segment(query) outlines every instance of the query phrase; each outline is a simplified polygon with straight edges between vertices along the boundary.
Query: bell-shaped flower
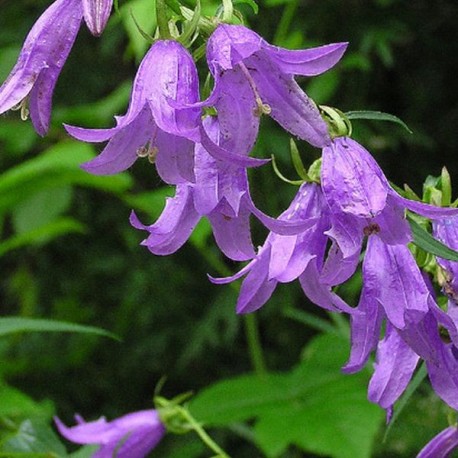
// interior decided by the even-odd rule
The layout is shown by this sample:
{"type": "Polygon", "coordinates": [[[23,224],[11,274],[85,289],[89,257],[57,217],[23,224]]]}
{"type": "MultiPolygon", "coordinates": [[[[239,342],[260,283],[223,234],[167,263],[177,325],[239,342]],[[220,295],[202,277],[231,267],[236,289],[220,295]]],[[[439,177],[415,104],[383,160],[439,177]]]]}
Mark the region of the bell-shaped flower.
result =
{"type": "Polygon", "coordinates": [[[103,417],[96,421],[86,422],[79,416],[75,416],[78,425],[71,427],[65,426],[59,419],[55,418],[56,425],[61,435],[70,441],[79,444],[96,444],[100,446],[92,458],[111,458],[115,456],[119,458],[145,458],[151,450],[155,448],[166,432],[156,410],[144,410],[128,414],[112,421],[108,422],[103,417]]]}
{"type": "Polygon", "coordinates": [[[29,114],[35,129],[41,136],[45,135],[49,127],[53,93],[58,77],[74,43],[83,17],[83,9],[81,0],[57,0],[44,12],[31,29],[24,43],[17,62],[6,80],[0,88],[0,114],[12,109],[21,109],[21,117],[26,120],[29,114]]]}
{"type": "MultiPolygon", "coordinates": [[[[323,148],[321,176],[322,189],[329,206],[334,213],[340,212],[368,220],[373,218],[382,213],[387,205],[399,207],[403,210],[407,209],[428,218],[436,219],[458,215],[458,210],[434,206],[404,198],[397,193],[389,184],[382,170],[368,151],[357,142],[348,137],[337,137],[328,145],[323,148]]],[[[405,237],[405,227],[397,227],[391,226],[393,234],[399,232],[405,237]]],[[[400,219],[393,214],[390,217],[393,223],[400,224],[400,219]]]]}
{"type": "MultiPolygon", "coordinates": [[[[134,213],[130,216],[133,227],[150,232],[148,238],[142,242],[155,255],[168,255],[179,249],[187,240],[201,217],[207,217],[211,224],[214,236],[219,247],[224,254],[234,260],[245,260],[253,258],[255,254],[251,239],[250,226],[251,213],[270,229],[280,233],[295,233],[304,229],[310,223],[281,221],[269,217],[256,208],[250,196],[246,167],[216,159],[208,153],[203,144],[195,143],[195,182],[177,184],[175,197],[167,199],[163,213],[155,223],[148,226],[142,224],[134,213]]],[[[218,118],[208,117],[202,122],[209,139],[214,145],[220,144],[237,143],[237,138],[225,139],[220,129],[218,118]]],[[[249,152],[246,147],[238,149],[240,158],[246,158],[249,152]]]]}
{"type": "Polygon", "coordinates": [[[456,425],[450,426],[442,431],[438,434],[424,447],[422,449],[417,456],[417,458],[447,458],[454,449],[458,447],[458,429],[456,425]]]}
{"type": "Polygon", "coordinates": [[[241,25],[220,24],[209,38],[207,45],[207,59],[210,70],[215,80],[213,92],[203,104],[216,106],[223,132],[228,136],[233,136],[235,129],[241,129],[240,137],[245,138],[247,143],[256,138],[261,114],[268,114],[290,133],[318,147],[324,147],[330,140],[326,125],[313,101],[309,99],[294,80],[294,75],[312,76],[325,72],[337,63],[345,51],[347,43],[340,43],[304,50],[292,51],[270,45],[253,31],[241,25]],[[234,112],[238,113],[237,117],[232,116],[234,112]]]}
{"type": "Polygon", "coordinates": [[[100,175],[117,173],[130,167],[138,157],[146,156],[155,163],[159,174],[165,182],[173,184],[194,181],[194,143],[191,139],[197,137],[200,120],[200,108],[178,108],[171,106],[170,101],[179,101],[186,105],[196,102],[199,96],[197,71],[192,57],[180,43],[170,40],[159,40],[153,44],[141,63],[135,78],[128,110],[124,116],[116,117],[116,126],[109,129],[88,129],[66,125],[67,131],[74,137],[80,140],[90,142],[108,142],[101,154],[94,159],[82,165],[83,169],[91,173],[100,175]]]}
{"type": "Polygon", "coordinates": [[[110,16],[113,4],[113,0],[82,0],[83,10],[84,19],[88,28],[95,37],[101,35],[107,23],[110,16]]]}
{"type": "Polygon", "coordinates": [[[312,183],[305,183],[301,187],[288,209],[277,220],[291,222],[308,222],[310,225],[297,234],[285,235],[271,232],[253,260],[236,274],[227,278],[210,278],[213,283],[222,284],[231,282],[246,275],[242,285],[237,304],[237,313],[244,313],[252,312],[262,307],[272,294],[279,282],[286,283],[299,278],[305,293],[311,301],[328,310],[351,312],[352,309],[331,290],[330,286],[320,282],[320,276],[328,238],[325,233],[329,226],[329,218],[327,206],[323,198],[319,185],[312,183]]]}
{"type": "Polygon", "coordinates": [[[401,197],[390,185],[383,172],[368,151],[355,141],[347,137],[337,137],[323,149],[321,176],[321,182],[323,193],[333,216],[333,224],[329,234],[340,248],[341,264],[340,277],[334,282],[330,278],[325,281],[331,284],[336,284],[347,278],[355,271],[364,236],[375,233],[387,245],[405,245],[412,240],[412,233],[405,216],[406,209],[431,219],[438,219],[458,215],[458,209],[438,207],[401,197]]]}

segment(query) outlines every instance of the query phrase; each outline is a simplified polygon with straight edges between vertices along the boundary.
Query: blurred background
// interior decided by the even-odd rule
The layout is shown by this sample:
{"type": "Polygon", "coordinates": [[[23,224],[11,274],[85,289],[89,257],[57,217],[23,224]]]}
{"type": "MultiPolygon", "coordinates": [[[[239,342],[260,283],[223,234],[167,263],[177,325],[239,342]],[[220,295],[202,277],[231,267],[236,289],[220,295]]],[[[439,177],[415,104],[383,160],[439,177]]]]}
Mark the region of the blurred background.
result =
{"type": "MultiPolygon", "coordinates": [[[[161,377],[168,377],[161,393],[170,397],[189,390],[196,392],[219,380],[252,371],[243,318],[235,314],[237,291],[229,286],[213,286],[207,279],[207,273],[218,277],[241,267],[220,256],[205,220],[200,224],[189,242],[177,253],[168,257],[154,257],[140,243],[145,234],[129,226],[130,209],[135,209],[144,223],[152,223],[162,211],[165,196],[173,195],[173,189],[164,185],[147,161],[138,161],[128,172],[112,177],[91,177],[77,167],[96,154],[103,146],[78,143],[67,137],[62,122],[89,127],[111,127],[114,114],[123,114],[127,106],[132,79],[148,45],[135,26],[130,11],[144,30],[151,33],[155,26],[153,0],[121,0],[101,38],[96,39],[83,27],[56,86],[51,130],[45,138],[38,137],[29,122],[22,122],[15,111],[0,116],[0,315],[49,318],[99,326],[121,336],[122,343],[96,336],[34,333],[0,338],[0,380],[35,400],[47,412],[55,412],[69,424],[75,411],[92,420],[103,414],[110,418],[152,406],[153,390],[161,377]]],[[[453,0],[369,0],[327,1],[259,0],[259,14],[255,16],[248,5],[240,4],[249,25],[271,43],[290,48],[301,48],[349,40],[348,52],[336,68],[317,78],[299,80],[300,84],[317,103],[331,105],[344,111],[368,109],[387,112],[398,116],[413,130],[413,136],[396,124],[370,121],[353,121],[354,137],[371,151],[391,181],[401,186],[407,182],[418,194],[427,175],[438,175],[446,165],[458,190],[458,135],[458,95],[456,77],[458,66],[458,3],[453,0]]],[[[271,300],[255,315],[266,362],[269,371],[288,371],[296,365],[304,348],[320,331],[310,323],[311,316],[332,324],[327,315],[307,301],[296,283],[279,286],[271,300]]],[[[377,428],[370,438],[370,445],[360,456],[413,457],[430,438],[446,425],[445,409],[424,383],[415,393],[383,444],[383,415],[375,407],[377,428]]],[[[13,66],[28,30],[50,2],[41,0],[0,0],[0,81],[4,80],[13,66]]],[[[268,165],[251,173],[253,198],[260,208],[275,217],[287,207],[297,188],[279,181],[268,165]]],[[[273,121],[264,119],[254,154],[263,158],[275,154],[282,173],[297,180],[289,155],[289,137],[273,121]]],[[[262,456],[248,425],[232,424],[231,431],[216,429],[211,432],[235,458],[262,456]]],[[[166,438],[151,456],[190,457],[209,456],[199,443],[187,436],[166,438]]],[[[295,457],[348,455],[297,444],[270,456],[295,457]]],[[[358,274],[339,291],[354,305],[358,302],[359,279],[358,274]]],[[[319,156],[319,152],[299,141],[298,147],[307,166],[319,156]]],[[[266,232],[253,222],[254,243],[262,245],[266,232]]],[[[202,0],[205,11],[212,15],[219,3],[202,0]]],[[[345,357],[335,365],[335,373],[345,361],[345,357]]],[[[205,77],[204,58],[198,63],[205,77]]],[[[364,397],[367,378],[360,386],[364,397]]]]}

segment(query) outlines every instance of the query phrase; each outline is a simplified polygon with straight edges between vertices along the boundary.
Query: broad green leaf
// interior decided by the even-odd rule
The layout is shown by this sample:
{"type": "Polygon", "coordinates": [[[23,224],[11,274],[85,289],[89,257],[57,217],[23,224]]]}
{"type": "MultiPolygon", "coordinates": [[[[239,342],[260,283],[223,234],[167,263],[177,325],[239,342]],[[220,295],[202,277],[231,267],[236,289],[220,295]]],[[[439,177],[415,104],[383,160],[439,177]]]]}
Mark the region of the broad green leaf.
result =
{"type": "Polygon", "coordinates": [[[411,228],[413,236],[413,240],[412,243],[425,251],[441,258],[454,261],[458,261],[458,252],[448,247],[441,242],[436,239],[418,224],[413,218],[408,215],[407,218],[411,228]]]}
{"type": "Polygon", "coordinates": [[[292,372],[280,374],[269,374],[264,377],[253,375],[245,375],[220,382],[206,389],[191,401],[190,410],[197,419],[210,426],[225,426],[250,419],[255,419],[254,428],[256,443],[268,457],[276,457],[292,443],[307,452],[339,458],[362,458],[369,457],[375,435],[383,419],[383,412],[378,406],[368,403],[366,393],[369,376],[367,372],[351,375],[344,375],[339,371],[348,356],[347,340],[335,335],[324,334],[313,340],[306,348],[303,361],[292,372]]]}
{"type": "Polygon", "coordinates": [[[0,256],[1,256],[14,249],[20,248],[29,245],[41,245],[47,243],[57,237],[70,233],[85,233],[85,226],[72,218],[66,218],[62,217],[41,226],[35,229],[12,236],[5,240],[0,242],[0,256]]]}
{"type": "Polygon", "coordinates": [[[10,434],[0,445],[0,458],[2,455],[10,458],[19,457],[42,457],[55,458],[66,457],[67,453],[63,445],[60,441],[57,435],[49,425],[43,421],[38,419],[27,419],[20,424],[17,430],[10,434]]]}
{"type": "Polygon", "coordinates": [[[387,113],[376,111],[361,110],[363,111],[350,111],[345,113],[349,120],[356,119],[361,119],[381,121],[386,121],[393,122],[400,125],[410,133],[413,133],[409,127],[399,118],[391,114],[387,113]]]}
{"type": "Polygon", "coordinates": [[[117,336],[107,331],[100,328],[61,321],[35,318],[11,317],[0,317],[0,337],[21,332],[59,332],[82,333],[108,337],[116,340],[120,340],[117,336]]]}
{"type": "Polygon", "coordinates": [[[72,197],[72,188],[69,186],[63,186],[53,189],[45,189],[18,204],[18,206],[14,208],[12,216],[13,224],[15,230],[18,235],[37,229],[46,224],[50,223],[58,216],[66,211],[70,205],[72,197]]]}
{"type": "Polygon", "coordinates": [[[127,190],[131,185],[132,181],[128,174],[124,173],[113,176],[94,176],[80,169],[80,164],[94,158],[94,150],[89,144],[73,141],[64,141],[43,152],[36,157],[20,164],[0,175],[0,214],[34,195],[41,190],[59,187],[72,184],[95,188],[114,193],[121,193],[127,190]]]}
{"type": "Polygon", "coordinates": [[[49,401],[45,401],[38,403],[19,390],[15,388],[6,385],[0,384],[0,417],[4,416],[14,419],[16,418],[35,417],[39,416],[50,420],[54,412],[53,404],[49,401]]]}
{"type": "Polygon", "coordinates": [[[2,117],[0,124],[0,143],[4,145],[4,151],[9,153],[12,156],[20,156],[30,151],[39,138],[34,130],[31,122],[22,122],[19,117],[17,119],[14,115],[10,115],[8,118],[2,117]]]}

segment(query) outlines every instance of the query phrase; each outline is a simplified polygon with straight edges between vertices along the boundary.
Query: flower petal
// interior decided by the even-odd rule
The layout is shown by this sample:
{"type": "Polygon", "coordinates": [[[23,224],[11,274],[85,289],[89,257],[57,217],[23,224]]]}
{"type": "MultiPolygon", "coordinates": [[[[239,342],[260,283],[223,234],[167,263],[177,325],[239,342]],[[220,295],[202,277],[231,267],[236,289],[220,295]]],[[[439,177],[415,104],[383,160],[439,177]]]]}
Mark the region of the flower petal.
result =
{"type": "Polygon", "coordinates": [[[219,146],[212,141],[208,136],[203,127],[200,127],[200,134],[201,138],[200,142],[210,155],[211,155],[216,159],[236,165],[242,167],[258,167],[270,162],[270,159],[260,159],[248,157],[229,151],[219,146]]]}
{"type": "Polygon", "coordinates": [[[222,252],[228,257],[233,260],[240,261],[251,259],[256,255],[252,244],[249,220],[250,212],[246,206],[241,206],[237,216],[228,216],[223,213],[219,212],[217,207],[208,217],[212,226],[214,236],[217,243],[222,252]]]}
{"type": "Polygon", "coordinates": [[[246,27],[238,25],[219,24],[208,40],[207,45],[207,60],[213,75],[217,74],[222,69],[227,70],[233,68],[243,60],[261,49],[262,39],[258,34],[246,27]]]}
{"type": "Polygon", "coordinates": [[[289,50],[263,43],[263,48],[267,50],[271,59],[275,60],[282,72],[289,74],[307,76],[313,76],[318,75],[332,68],[342,57],[349,43],[338,43],[302,50],[289,50]]]}
{"type": "Polygon", "coordinates": [[[84,17],[86,24],[89,29],[94,36],[100,36],[103,31],[110,16],[113,4],[113,0],[82,0],[83,9],[84,17]]]}
{"type": "Polygon", "coordinates": [[[448,218],[458,216],[458,208],[439,207],[421,202],[410,200],[403,197],[391,190],[391,194],[398,203],[409,210],[430,219],[448,218]]]}
{"type": "Polygon", "coordinates": [[[300,283],[305,294],[312,302],[325,309],[335,312],[340,312],[353,313],[354,310],[344,301],[332,291],[330,287],[321,283],[319,279],[319,274],[316,262],[316,257],[308,263],[307,267],[301,276],[299,277],[300,283]]]}
{"type": "Polygon", "coordinates": [[[18,60],[7,79],[0,88],[0,114],[10,109],[22,101],[32,89],[39,78],[42,71],[49,69],[45,78],[40,80],[40,89],[34,93],[30,114],[37,131],[42,135],[48,130],[52,97],[52,93],[58,76],[71,50],[80,26],[83,14],[80,0],[57,0],[41,15],[30,31],[24,43],[18,60]]]}
{"type": "Polygon", "coordinates": [[[195,181],[194,170],[194,148],[195,144],[186,138],[176,136],[158,129],[154,143],[158,150],[155,162],[159,176],[167,183],[172,184],[186,183],[195,181]]]}
{"type": "Polygon", "coordinates": [[[360,371],[366,363],[371,353],[376,347],[379,340],[382,322],[385,315],[377,300],[373,297],[373,293],[369,284],[363,283],[363,288],[360,300],[357,308],[351,316],[351,353],[348,361],[341,370],[346,373],[354,373],[360,371]]]}
{"type": "Polygon", "coordinates": [[[174,253],[186,242],[200,218],[193,206],[192,188],[185,185],[178,185],[176,189],[176,195],[172,198],[167,198],[165,207],[160,217],[153,225],[147,226],[142,224],[134,213],[131,214],[130,221],[135,228],[148,231],[151,234],[141,244],[147,247],[152,253],[158,255],[168,255],[174,253]]]}
{"type": "Polygon", "coordinates": [[[451,452],[458,446],[458,430],[456,426],[450,426],[442,431],[432,439],[428,443],[419,453],[416,458],[447,458],[451,452]]]}
{"type": "Polygon", "coordinates": [[[236,308],[237,313],[249,313],[258,309],[264,305],[271,296],[277,284],[277,281],[268,279],[268,264],[270,256],[270,250],[265,250],[258,255],[257,262],[252,267],[242,284],[236,308]]]}
{"type": "Polygon", "coordinates": [[[368,397],[370,401],[378,404],[383,408],[390,409],[406,388],[412,376],[419,359],[418,355],[408,346],[398,334],[393,326],[388,322],[384,339],[379,344],[377,350],[377,354],[374,373],[369,383],[368,397]]]}
{"type": "Polygon", "coordinates": [[[321,179],[323,192],[329,205],[334,212],[340,212],[349,213],[359,217],[371,218],[380,213],[385,207],[389,186],[383,172],[367,150],[351,139],[346,137],[337,137],[330,145],[325,147],[323,151],[323,159],[321,173],[321,179]]]}
{"type": "Polygon", "coordinates": [[[317,147],[323,147],[330,142],[327,126],[314,103],[302,90],[294,80],[292,76],[282,73],[276,64],[270,60],[268,55],[264,50],[245,60],[245,64],[256,86],[263,103],[269,105],[271,109],[270,116],[289,132],[317,147]]]}
{"type": "Polygon", "coordinates": [[[385,244],[375,235],[368,237],[367,249],[363,265],[363,281],[369,284],[375,297],[383,307],[390,322],[399,329],[403,329],[406,325],[405,318],[406,311],[410,310],[420,312],[415,316],[419,319],[429,311],[428,303],[430,294],[417,265],[407,246],[401,245],[390,246],[385,244]]]}
{"type": "Polygon", "coordinates": [[[138,157],[137,151],[149,141],[156,127],[147,106],[132,123],[122,128],[116,128],[112,129],[114,134],[105,148],[97,157],[81,165],[83,169],[92,174],[101,175],[114,174],[125,170],[133,164],[138,157]]]}

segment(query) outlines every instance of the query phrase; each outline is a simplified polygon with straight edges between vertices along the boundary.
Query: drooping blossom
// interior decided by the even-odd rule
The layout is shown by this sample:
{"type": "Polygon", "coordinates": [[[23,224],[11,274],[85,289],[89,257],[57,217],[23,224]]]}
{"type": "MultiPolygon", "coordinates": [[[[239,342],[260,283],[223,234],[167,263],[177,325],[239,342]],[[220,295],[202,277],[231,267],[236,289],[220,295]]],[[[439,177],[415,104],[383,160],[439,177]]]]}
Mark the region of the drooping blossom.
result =
{"type": "Polygon", "coordinates": [[[358,372],[365,365],[372,351],[376,349],[376,359],[375,370],[369,385],[369,399],[387,410],[389,419],[394,404],[406,388],[420,359],[425,361],[432,387],[438,395],[453,408],[458,409],[458,334],[457,327],[452,317],[438,307],[432,291],[407,246],[401,244],[391,245],[386,243],[376,234],[371,234],[368,239],[362,274],[363,286],[359,303],[351,315],[351,352],[349,360],[342,370],[348,373],[358,372]],[[384,320],[386,324],[384,337],[379,340],[384,320]]]}
{"type": "MultiPolygon", "coordinates": [[[[294,75],[313,76],[325,72],[337,63],[346,49],[347,43],[340,43],[303,50],[288,50],[270,45],[257,34],[244,26],[236,25],[220,24],[209,38],[207,45],[207,59],[210,71],[215,79],[214,89],[208,100],[201,104],[216,106],[223,135],[229,138],[233,136],[236,130],[242,130],[237,135],[246,144],[252,143],[257,136],[260,114],[268,114],[290,133],[318,147],[324,147],[330,140],[326,125],[313,101],[311,101],[294,80],[294,75]]],[[[208,151],[222,159],[221,150],[214,151],[209,144],[208,151]]]]}
{"type": "Polygon", "coordinates": [[[55,422],[61,435],[70,441],[79,444],[95,444],[101,447],[93,454],[93,458],[133,458],[145,458],[151,450],[155,448],[162,438],[166,431],[156,410],[144,410],[128,414],[112,421],[108,422],[103,417],[95,421],[86,422],[78,415],[74,416],[78,425],[71,427],[66,426],[56,417],[55,422]]]}
{"type": "MultiPolygon", "coordinates": [[[[201,218],[206,217],[210,221],[215,239],[222,252],[231,259],[240,261],[253,258],[255,254],[251,239],[250,226],[251,213],[270,229],[280,233],[295,233],[311,225],[313,221],[288,222],[269,218],[256,208],[249,194],[249,187],[246,168],[240,165],[219,160],[210,155],[202,143],[195,143],[194,181],[177,184],[175,196],[167,199],[165,207],[159,219],[152,225],[143,225],[133,212],[130,223],[137,228],[149,232],[149,237],[142,242],[155,255],[168,255],[179,249],[186,241],[201,218]]],[[[239,144],[239,158],[246,158],[249,152],[248,148],[234,136],[229,140],[224,138],[217,118],[208,117],[204,120],[203,125],[211,142],[215,145],[239,144]]]]}
{"type": "Polygon", "coordinates": [[[180,108],[172,107],[170,101],[177,100],[186,104],[191,104],[197,101],[199,95],[197,70],[190,54],[180,43],[172,40],[159,40],[153,44],[141,63],[134,81],[128,112],[123,116],[116,117],[116,126],[108,129],[88,129],[66,125],[67,131],[75,138],[89,142],[108,142],[101,154],[81,167],[88,172],[101,175],[118,173],[130,167],[139,156],[146,156],[155,163],[159,174],[164,181],[171,184],[194,181],[194,142],[188,138],[196,136],[200,118],[200,109],[184,107],[180,108]]]}
{"type": "Polygon", "coordinates": [[[57,0],[44,12],[31,29],[24,43],[17,62],[6,80],[0,88],[0,114],[15,108],[21,108],[21,115],[25,120],[29,113],[35,129],[41,136],[45,135],[49,127],[53,93],[58,77],[74,43],[83,17],[83,9],[81,0],[57,0]]]}
{"type": "Polygon", "coordinates": [[[113,0],[82,0],[83,10],[84,19],[88,28],[95,37],[101,35],[108,21],[112,8],[113,4],[113,0]]]}
{"type": "Polygon", "coordinates": [[[324,196],[337,223],[330,231],[339,247],[348,247],[347,251],[343,250],[347,273],[341,276],[348,278],[356,268],[364,236],[376,232],[379,238],[389,245],[405,245],[412,240],[411,230],[405,216],[405,211],[409,210],[427,218],[438,219],[458,215],[458,209],[438,207],[407,199],[399,195],[389,184],[382,170],[367,150],[357,142],[347,137],[337,137],[328,145],[323,148],[321,175],[321,183],[324,196]]]}
{"type": "MultiPolygon", "coordinates": [[[[290,282],[298,278],[305,293],[311,301],[326,309],[334,311],[344,311],[351,313],[352,309],[331,290],[330,286],[320,280],[320,276],[325,262],[325,253],[328,241],[327,231],[331,223],[331,216],[318,183],[304,183],[289,207],[278,219],[287,222],[308,221],[313,224],[295,235],[283,235],[271,232],[253,260],[233,276],[226,278],[211,278],[212,282],[219,284],[229,283],[246,275],[242,285],[237,304],[237,313],[244,313],[252,312],[258,309],[267,302],[279,282],[283,283],[290,282]]],[[[327,269],[332,270],[328,264],[327,269]]],[[[338,269],[337,263],[334,267],[338,269]]]]}
{"type": "Polygon", "coordinates": [[[454,449],[458,447],[458,430],[456,425],[454,426],[450,426],[442,431],[438,434],[421,450],[417,456],[417,458],[447,458],[454,449]]]}

